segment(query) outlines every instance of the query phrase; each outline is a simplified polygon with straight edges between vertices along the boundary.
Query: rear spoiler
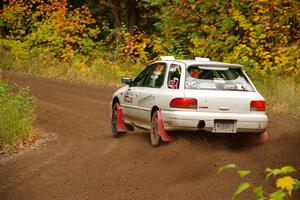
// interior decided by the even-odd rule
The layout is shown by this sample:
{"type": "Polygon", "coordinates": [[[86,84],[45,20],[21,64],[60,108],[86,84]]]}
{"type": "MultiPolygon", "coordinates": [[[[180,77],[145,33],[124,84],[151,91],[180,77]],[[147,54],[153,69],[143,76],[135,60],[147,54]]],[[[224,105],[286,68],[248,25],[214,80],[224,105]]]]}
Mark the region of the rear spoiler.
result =
{"type": "Polygon", "coordinates": [[[196,64],[192,64],[188,66],[198,66],[210,68],[211,67],[217,68],[215,67],[225,68],[238,69],[242,69],[243,67],[242,65],[238,64],[233,64],[221,62],[209,62],[211,63],[206,63],[200,64],[202,63],[196,64]]]}

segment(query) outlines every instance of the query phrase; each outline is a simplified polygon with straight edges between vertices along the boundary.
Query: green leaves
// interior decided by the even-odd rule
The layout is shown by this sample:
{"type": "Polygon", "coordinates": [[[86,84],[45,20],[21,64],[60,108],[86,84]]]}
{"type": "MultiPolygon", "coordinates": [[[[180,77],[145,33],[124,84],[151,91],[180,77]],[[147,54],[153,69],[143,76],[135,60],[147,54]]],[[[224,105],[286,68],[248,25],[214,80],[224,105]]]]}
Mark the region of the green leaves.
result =
{"type": "Polygon", "coordinates": [[[267,168],[265,169],[266,175],[266,179],[267,179],[271,176],[283,175],[296,172],[297,170],[292,166],[284,166],[284,167],[272,169],[271,168],[267,168]]]}
{"type": "Polygon", "coordinates": [[[295,180],[296,183],[294,187],[295,187],[295,191],[296,190],[300,189],[300,181],[299,180],[295,180]]]}
{"type": "Polygon", "coordinates": [[[263,200],[264,198],[264,190],[262,186],[257,186],[259,187],[255,187],[252,191],[256,196],[257,199],[259,200],[263,200]]]}
{"type": "Polygon", "coordinates": [[[293,173],[297,171],[293,166],[285,166],[281,168],[281,172],[284,174],[293,173]]]}
{"type": "Polygon", "coordinates": [[[267,173],[266,178],[267,180],[270,176],[274,175],[272,176],[275,176],[279,174],[280,174],[281,170],[280,172],[280,169],[276,169],[266,168],[265,172],[267,173]]]}
{"type": "Polygon", "coordinates": [[[286,195],[283,190],[279,189],[281,190],[277,190],[276,192],[270,194],[269,196],[269,200],[284,200],[284,198],[286,195]]]}
{"type": "Polygon", "coordinates": [[[243,178],[247,176],[251,173],[249,170],[241,170],[237,171],[237,172],[241,178],[243,178]]]}
{"type": "MultiPolygon", "coordinates": [[[[245,182],[241,184],[237,187],[237,188],[233,194],[232,198],[234,198],[252,186],[249,184],[251,183],[245,182]]],[[[235,164],[231,163],[229,164],[225,164],[227,165],[222,166],[218,169],[218,173],[220,173],[227,169],[235,169],[238,167],[235,164]]],[[[251,173],[249,170],[237,170],[237,174],[242,178],[246,177],[247,176],[251,173]]]]}
{"type": "Polygon", "coordinates": [[[228,164],[227,164],[223,166],[222,166],[218,169],[218,173],[220,173],[226,169],[229,169],[236,168],[236,165],[232,163],[228,164]]]}
{"type": "MultiPolygon", "coordinates": [[[[222,166],[218,169],[218,173],[220,173],[227,169],[234,169],[238,167],[234,164],[232,163],[229,164],[225,164],[227,165],[222,166]]],[[[247,176],[252,172],[248,170],[237,170],[237,174],[242,178],[243,178],[247,176]]]]}
{"type": "Polygon", "coordinates": [[[247,182],[243,182],[245,183],[240,184],[237,188],[233,195],[233,199],[234,198],[246,190],[250,187],[250,184],[247,182]]]}
{"type": "MultiPolygon", "coordinates": [[[[233,192],[232,199],[234,199],[242,193],[251,188],[252,188],[252,191],[255,196],[257,200],[284,200],[287,195],[291,197],[292,195],[292,191],[296,190],[300,188],[300,181],[290,176],[285,175],[288,174],[296,172],[296,169],[292,166],[287,165],[280,168],[276,168],[274,169],[270,168],[266,168],[265,170],[266,176],[266,180],[268,180],[270,176],[281,176],[275,181],[277,190],[274,192],[269,194],[264,190],[263,186],[256,186],[248,182],[244,182],[238,185],[237,189],[233,192]]],[[[235,164],[231,163],[220,167],[218,170],[218,173],[222,172],[226,169],[234,169],[240,178],[242,179],[250,175],[252,171],[246,170],[239,170],[237,166],[235,164]]]]}

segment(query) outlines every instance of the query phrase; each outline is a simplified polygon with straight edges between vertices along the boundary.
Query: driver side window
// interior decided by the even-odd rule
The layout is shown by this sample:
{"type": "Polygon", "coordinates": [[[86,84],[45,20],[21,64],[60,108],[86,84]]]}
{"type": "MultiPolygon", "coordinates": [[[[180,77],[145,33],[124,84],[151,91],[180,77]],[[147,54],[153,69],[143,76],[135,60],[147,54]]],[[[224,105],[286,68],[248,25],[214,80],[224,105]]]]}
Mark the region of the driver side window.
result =
{"type": "Polygon", "coordinates": [[[163,85],[165,72],[166,68],[165,64],[161,63],[156,63],[151,65],[146,68],[137,76],[133,82],[133,85],[137,87],[148,87],[159,88],[163,85]]]}
{"type": "Polygon", "coordinates": [[[150,72],[151,73],[154,69],[155,65],[151,65],[147,67],[135,78],[134,82],[133,80],[133,85],[139,87],[145,86],[144,85],[144,84],[150,72]]]}
{"type": "Polygon", "coordinates": [[[156,63],[153,71],[149,73],[149,75],[144,85],[146,87],[159,88],[163,85],[165,72],[166,68],[165,64],[161,63],[156,63]]]}

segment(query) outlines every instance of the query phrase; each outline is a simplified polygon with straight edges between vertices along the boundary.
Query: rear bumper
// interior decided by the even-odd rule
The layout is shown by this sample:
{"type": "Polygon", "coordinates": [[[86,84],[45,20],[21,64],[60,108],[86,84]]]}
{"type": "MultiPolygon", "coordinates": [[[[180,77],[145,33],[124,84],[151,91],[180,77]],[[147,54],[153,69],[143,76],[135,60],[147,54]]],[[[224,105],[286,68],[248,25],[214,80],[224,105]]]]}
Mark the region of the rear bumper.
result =
{"type": "Polygon", "coordinates": [[[268,116],[264,113],[249,113],[245,114],[231,113],[215,113],[207,112],[185,111],[161,110],[162,117],[164,125],[164,128],[168,131],[183,131],[187,130],[192,131],[202,130],[212,132],[216,132],[215,127],[215,120],[234,120],[234,133],[247,132],[257,133],[261,133],[265,131],[267,127],[268,123],[268,116]],[[202,128],[198,128],[199,120],[203,120],[205,122],[205,126],[202,128]]]}

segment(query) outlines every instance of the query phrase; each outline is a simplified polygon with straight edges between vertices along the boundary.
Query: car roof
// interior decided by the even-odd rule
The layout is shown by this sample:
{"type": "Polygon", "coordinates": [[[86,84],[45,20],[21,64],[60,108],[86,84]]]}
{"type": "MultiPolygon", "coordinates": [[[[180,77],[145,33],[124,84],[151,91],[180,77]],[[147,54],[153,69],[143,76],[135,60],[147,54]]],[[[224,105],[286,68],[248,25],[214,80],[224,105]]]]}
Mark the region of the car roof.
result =
{"type": "Polygon", "coordinates": [[[236,68],[242,68],[242,65],[238,64],[233,64],[224,62],[208,61],[189,60],[188,60],[161,60],[161,61],[169,63],[182,63],[186,65],[186,66],[197,65],[205,67],[225,67],[238,69],[236,68]]]}
{"type": "Polygon", "coordinates": [[[242,68],[242,65],[236,64],[232,64],[223,62],[209,61],[204,61],[188,60],[179,60],[177,61],[184,63],[186,66],[195,65],[205,66],[210,67],[208,66],[215,67],[220,67],[237,68],[242,68]]]}

